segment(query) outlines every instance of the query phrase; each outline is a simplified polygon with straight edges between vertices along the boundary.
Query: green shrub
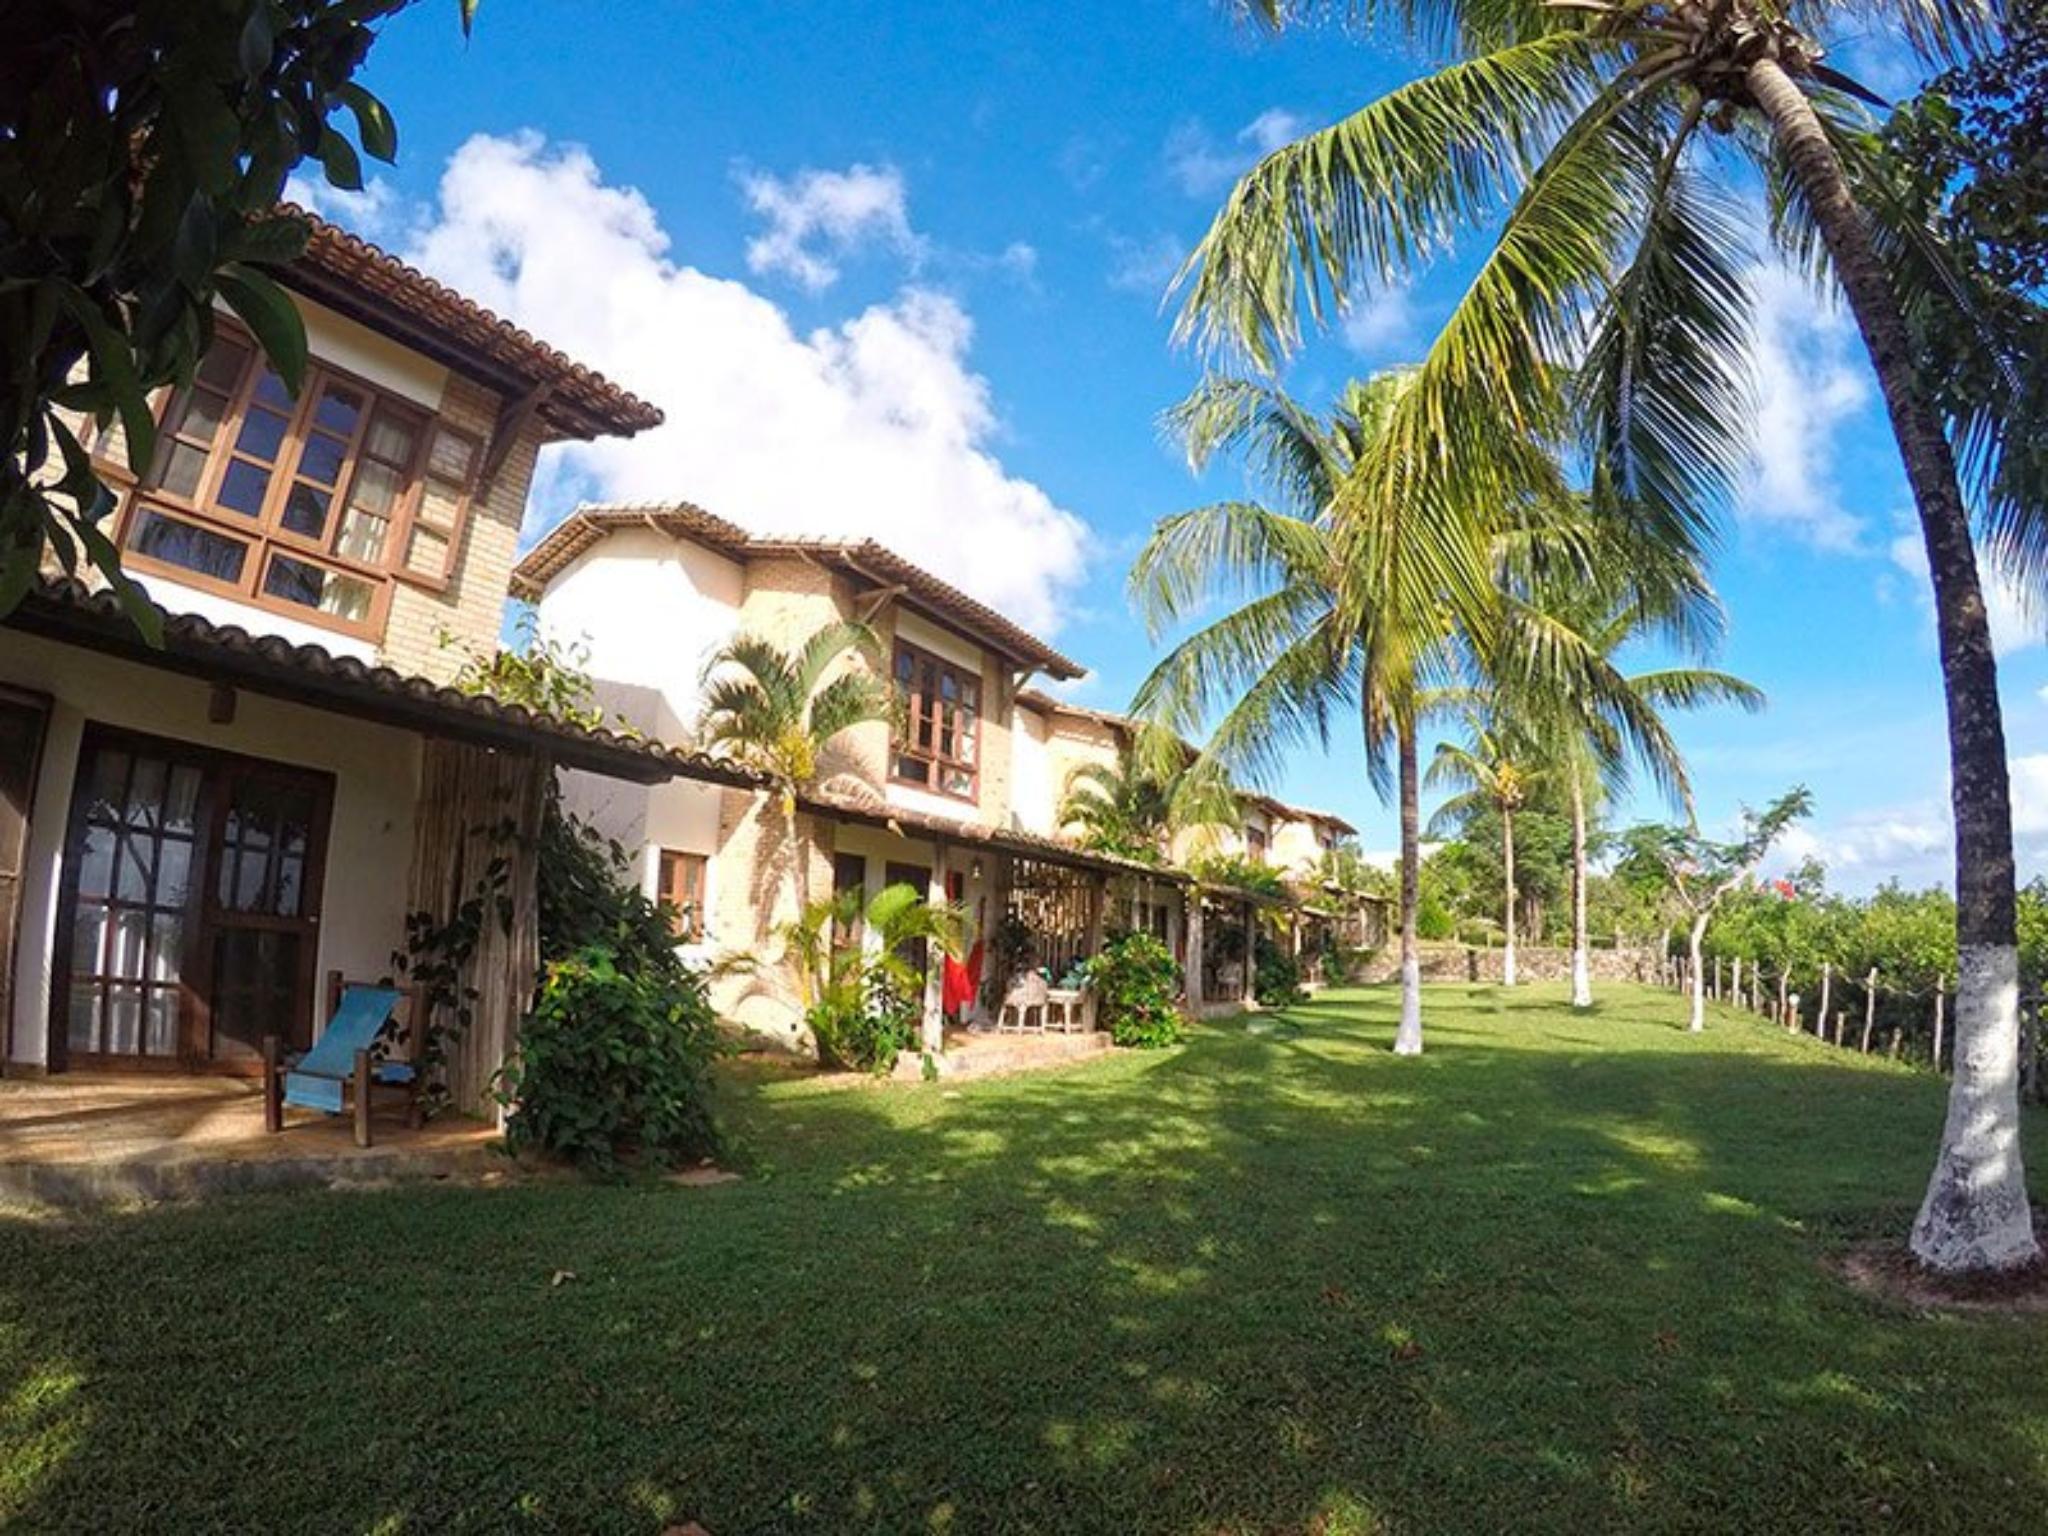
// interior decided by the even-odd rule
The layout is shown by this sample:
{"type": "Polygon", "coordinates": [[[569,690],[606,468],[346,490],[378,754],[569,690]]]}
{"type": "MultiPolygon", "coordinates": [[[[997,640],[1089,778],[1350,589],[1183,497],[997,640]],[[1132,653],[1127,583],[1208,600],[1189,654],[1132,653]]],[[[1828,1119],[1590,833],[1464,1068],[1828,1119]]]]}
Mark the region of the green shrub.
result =
{"type": "Polygon", "coordinates": [[[1275,941],[1262,934],[1257,941],[1252,993],[1257,1003],[1265,1007],[1286,1007],[1305,1001],[1308,995],[1301,985],[1300,968],[1294,958],[1275,941]]]}
{"type": "Polygon", "coordinates": [[[1086,962],[1087,981],[1097,994],[1098,1021],[1121,1047],[1154,1048],[1175,1044],[1181,1037],[1182,1023],[1176,1000],[1180,982],[1179,968],[1165,944],[1149,933],[1133,932],[1109,941],[1100,953],[1086,962]]]}
{"type": "Polygon", "coordinates": [[[587,1167],[611,1168],[624,1156],[660,1163],[715,1155],[720,1145],[712,1110],[712,1066],[722,1047],[702,980],[683,967],[622,970],[609,948],[594,944],[547,967],[532,1014],[524,1023],[515,1051],[498,1075],[497,1098],[511,1110],[506,1137],[513,1150],[535,1149],[587,1167]]]}
{"type": "Polygon", "coordinates": [[[917,1038],[920,1008],[893,976],[876,967],[858,977],[855,988],[838,988],[807,1010],[806,1021],[816,1041],[821,1062],[824,1066],[884,1075],[892,1071],[900,1054],[917,1038]]]}

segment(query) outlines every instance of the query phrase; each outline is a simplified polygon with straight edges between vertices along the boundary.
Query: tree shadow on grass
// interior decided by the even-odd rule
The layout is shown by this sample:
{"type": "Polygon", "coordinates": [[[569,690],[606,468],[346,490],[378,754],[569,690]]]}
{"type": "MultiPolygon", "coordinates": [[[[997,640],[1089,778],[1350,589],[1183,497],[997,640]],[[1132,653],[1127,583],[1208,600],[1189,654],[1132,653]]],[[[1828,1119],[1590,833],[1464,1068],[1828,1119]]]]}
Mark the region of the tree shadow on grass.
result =
{"type": "Polygon", "coordinates": [[[692,1517],[712,1530],[1273,1531],[1878,1528],[2004,1525],[2046,1491],[2048,1329],[2026,1322],[1913,1319],[1866,1303],[1832,1281],[1820,1259],[1848,1237],[1904,1228],[1942,1115],[1938,1084],[1894,1068],[1830,1062],[1753,1028],[1674,1044],[1650,992],[1598,1025],[1431,990],[1428,1056],[1391,1058],[1392,993],[1324,997],[1288,1013],[1297,1035],[1206,1028],[1182,1051],[1006,1082],[861,1093],[756,1084],[735,1110],[761,1166],[746,1184],[693,1192],[644,1186],[249,1198],[86,1223],[0,1227],[0,1512],[22,1527],[644,1530],[692,1517]]]}

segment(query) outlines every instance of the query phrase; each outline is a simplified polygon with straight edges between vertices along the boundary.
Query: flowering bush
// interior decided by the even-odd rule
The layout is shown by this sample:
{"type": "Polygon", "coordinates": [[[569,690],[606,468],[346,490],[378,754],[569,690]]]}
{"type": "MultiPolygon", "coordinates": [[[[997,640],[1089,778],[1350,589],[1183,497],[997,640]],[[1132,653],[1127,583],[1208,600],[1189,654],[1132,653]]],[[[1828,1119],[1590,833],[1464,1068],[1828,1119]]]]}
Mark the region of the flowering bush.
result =
{"type": "Polygon", "coordinates": [[[1101,952],[1086,963],[1086,979],[1097,994],[1098,1019],[1119,1046],[1154,1048],[1175,1044],[1182,1036],[1182,1021],[1176,1001],[1180,983],[1179,967],[1164,944],[1149,933],[1133,932],[1109,941],[1101,952]]]}

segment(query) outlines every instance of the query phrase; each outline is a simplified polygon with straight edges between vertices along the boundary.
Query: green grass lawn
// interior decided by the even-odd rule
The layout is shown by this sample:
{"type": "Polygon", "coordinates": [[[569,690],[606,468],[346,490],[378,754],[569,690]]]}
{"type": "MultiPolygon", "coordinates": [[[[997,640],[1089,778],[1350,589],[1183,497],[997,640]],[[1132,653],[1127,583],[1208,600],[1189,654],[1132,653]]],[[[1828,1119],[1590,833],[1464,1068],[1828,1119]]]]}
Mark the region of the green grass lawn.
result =
{"type": "MultiPolygon", "coordinates": [[[[1724,1014],[1691,1039],[1673,996],[1622,988],[1581,1018],[1551,988],[1431,990],[1428,1057],[1391,1058],[1392,993],[1331,995],[1257,1034],[1236,1022],[1200,1030],[1183,1050],[982,1085],[826,1091],[802,1080],[739,1084],[733,1109],[753,1170],[746,1182],[710,1189],[569,1184],[244,1198],[66,1223],[0,1220],[0,1526],[86,1530],[643,1531],[694,1518],[712,1531],[1243,1532],[2040,1529],[2048,1486],[2048,1320],[1913,1316],[1847,1292],[1828,1264],[1850,1242],[1905,1232],[1934,1152],[1943,1085],[1724,1014]]],[[[2031,1162],[2048,1179],[2048,1146],[2033,1125],[2031,1162]]]]}

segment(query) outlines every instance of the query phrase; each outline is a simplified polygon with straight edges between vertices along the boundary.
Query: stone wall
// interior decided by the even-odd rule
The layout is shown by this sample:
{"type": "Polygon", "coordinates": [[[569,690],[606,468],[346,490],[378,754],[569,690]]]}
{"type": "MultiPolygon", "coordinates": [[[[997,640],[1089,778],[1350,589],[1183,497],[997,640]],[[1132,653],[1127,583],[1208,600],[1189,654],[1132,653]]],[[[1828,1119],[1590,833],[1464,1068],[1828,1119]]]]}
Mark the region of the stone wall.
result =
{"type": "MultiPolygon", "coordinates": [[[[1419,945],[1422,976],[1425,981],[1499,983],[1505,954],[1500,948],[1479,948],[1452,943],[1424,942],[1419,945]]],[[[1652,948],[1594,948],[1589,951],[1590,970],[1595,981],[1653,981],[1656,974],[1656,957],[1652,948]]],[[[1571,952],[1565,947],[1522,945],[1517,948],[1518,980],[1532,982],[1570,980],[1571,952]]],[[[1369,984],[1397,981],[1399,968],[1398,937],[1393,937],[1373,956],[1360,980],[1369,984]]]]}

